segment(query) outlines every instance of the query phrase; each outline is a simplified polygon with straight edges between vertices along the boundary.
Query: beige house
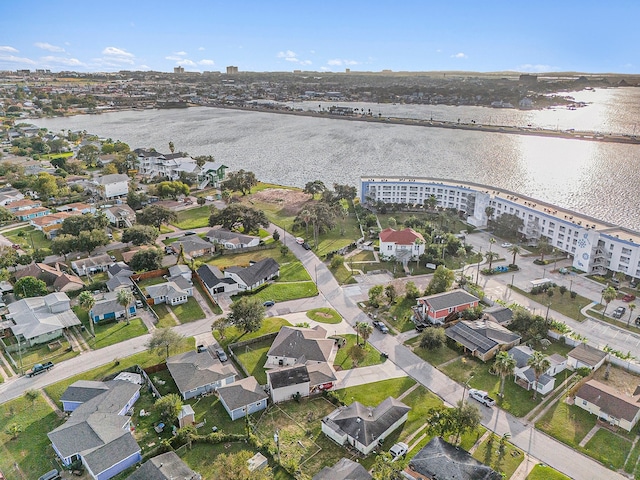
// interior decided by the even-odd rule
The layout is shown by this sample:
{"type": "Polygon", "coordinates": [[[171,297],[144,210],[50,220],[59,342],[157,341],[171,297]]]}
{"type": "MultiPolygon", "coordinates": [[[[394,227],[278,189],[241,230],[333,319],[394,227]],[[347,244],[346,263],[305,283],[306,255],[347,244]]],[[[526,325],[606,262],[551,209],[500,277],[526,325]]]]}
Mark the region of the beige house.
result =
{"type": "Polygon", "coordinates": [[[627,431],[631,431],[637,423],[640,418],[640,388],[636,388],[633,396],[629,396],[618,391],[608,385],[592,379],[587,382],[576,392],[575,399],[575,405],[597,416],[601,420],[622,428],[627,431]]]}

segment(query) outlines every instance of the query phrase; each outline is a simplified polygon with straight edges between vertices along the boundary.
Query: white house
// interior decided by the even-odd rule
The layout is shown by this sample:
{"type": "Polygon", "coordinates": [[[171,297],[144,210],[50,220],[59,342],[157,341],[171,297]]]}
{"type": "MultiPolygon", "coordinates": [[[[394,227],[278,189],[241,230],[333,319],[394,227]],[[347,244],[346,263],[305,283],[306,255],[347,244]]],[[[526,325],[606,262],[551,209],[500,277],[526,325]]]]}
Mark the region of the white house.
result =
{"type": "Polygon", "coordinates": [[[268,396],[264,389],[253,376],[251,376],[217,389],[220,401],[232,420],[235,420],[262,410],[266,409],[268,396]]]}
{"type": "Polygon", "coordinates": [[[193,296],[193,285],[187,280],[183,276],[179,275],[179,276],[170,278],[167,282],[155,285],[147,286],[145,289],[147,297],[152,299],[152,304],[160,304],[165,303],[173,306],[185,303],[187,302],[189,297],[193,296]]]}
{"type": "Polygon", "coordinates": [[[574,370],[585,367],[593,371],[597,370],[605,361],[608,355],[607,353],[585,343],[581,343],[567,354],[567,368],[574,370]]]}
{"type": "Polygon", "coordinates": [[[300,365],[289,367],[276,369],[267,371],[267,386],[273,402],[277,403],[293,399],[297,396],[302,397],[308,397],[310,392],[310,380],[309,373],[305,365],[300,365]]]}
{"type": "Polygon", "coordinates": [[[213,228],[206,233],[205,238],[211,242],[211,243],[223,245],[225,249],[232,250],[250,247],[259,246],[260,238],[256,236],[247,235],[232,231],[218,226],[213,228]]]}
{"type": "Polygon", "coordinates": [[[577,390],[575,397],[575,405],[587,411],[592,414],[597,415],[599,419],[610,423],[611,425],[618,426],[630,432],[635,426],[640,418],[640,389],[636,388],[636,394],[632,396],[626,395],[607,385],[593,379],[588,381],[577,390]]]}
{"type": "Polygon", "coordinates": [[[322,419],[321,426],[323,433],[340,445],[348,444],[366,456],[382,444],[385,438],[407,420],[410,407],[392,397],[388,397],[375,408],[365,406],[355,400],[350,406],[338,408],[322,419]]]}
{"type": "Polygon", "coordinates": [[[125,196],[128,194],[129,182],[129,177],[125,174],[110,174],[98,177],[95,182],[97,186],[97,190],[103,198],[108,199],[125,196]]]}
{"type": "Polygon", "coordinates": [[[379,254],[386,259],[393,257],[404,264],[411,260],[416,260],[424,253],[426,244],[423,235],[410,228],[406,228],[402,230],[397,230],[390,228],[382,230],[379,234],[380,244],[379,254]]]}
{"type": "Polygon", "coordinates": [[[119,228],[130,227],[136,222],[136,216],[134,211],[128,204],[117,205],[104,209],[104,212],[110,223],[110,224],[115,226],[119,228]]]}
{"type": "Polygon", "coordinates": [[[279,276],[279,264],[272,258],[266,258],[256,262],[251,262],[250,266],[245,268],[237,266],[228,267],[224,272],[225,277],[231,278],[237,282],[239,290],[253,290],[266,282],[279,276]]]}
{"type": "Polygon", "coordinates": [[[509,355],[513,356],[516,361],[516,367],[514,373],[514,382],[529,390],[536,389],[540,394],[545,395],[551,392],[555,387],[555,375],[565,370],[567,364],[567,360],[559,354],[554,354],[548,357],[550,367],[540,376],[536,382],[534,369],[528,365],[528,361],[534,355],[534,350],[526,345],[519,345],[508,350],[509,355]]]}

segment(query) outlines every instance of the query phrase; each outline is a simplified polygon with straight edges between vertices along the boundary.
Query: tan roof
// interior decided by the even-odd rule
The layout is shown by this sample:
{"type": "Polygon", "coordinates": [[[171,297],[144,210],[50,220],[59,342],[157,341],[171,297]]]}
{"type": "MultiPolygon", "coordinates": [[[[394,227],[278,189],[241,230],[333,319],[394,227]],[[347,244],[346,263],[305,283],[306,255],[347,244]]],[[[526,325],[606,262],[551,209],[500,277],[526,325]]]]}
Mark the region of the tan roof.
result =
{"type": "Polygon", "coordinates": [[[588,345],[585,343],[581,343],[568,353],[568,357],[573,358],[587,365],[594,367],[607,356],[607,353],[596,348],[588,345]]]}

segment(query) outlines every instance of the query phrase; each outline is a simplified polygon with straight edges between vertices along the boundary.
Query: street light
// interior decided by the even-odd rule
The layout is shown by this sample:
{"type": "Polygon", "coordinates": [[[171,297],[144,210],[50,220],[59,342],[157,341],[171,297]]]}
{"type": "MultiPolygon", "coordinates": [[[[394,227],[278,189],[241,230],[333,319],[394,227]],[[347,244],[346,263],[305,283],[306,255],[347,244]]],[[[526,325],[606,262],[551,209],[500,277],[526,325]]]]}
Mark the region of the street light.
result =
{"type": "Polygon", "coordinates": [[[479,252],[481,256],[481,259],[478,261],[477,266],[476,284],[477,286],[479,279],[479,271],[480,263],[482,259],[482,247],[479,247],[479,252]]]}

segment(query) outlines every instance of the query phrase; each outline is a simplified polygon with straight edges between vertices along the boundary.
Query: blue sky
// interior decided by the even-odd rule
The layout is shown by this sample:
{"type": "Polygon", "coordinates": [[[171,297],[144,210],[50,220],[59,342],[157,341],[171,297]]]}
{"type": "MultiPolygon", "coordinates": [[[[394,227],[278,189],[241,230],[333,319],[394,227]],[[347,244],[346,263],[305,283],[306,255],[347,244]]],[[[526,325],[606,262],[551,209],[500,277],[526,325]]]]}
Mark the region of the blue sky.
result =
{"type": "Polygon", "coordinates": [[[174,66],[181,65],[188,71],[224,71],[227,65],[237,65],[241,71],[342,71],[346,68],[356,71],[431,71],[454,70],[487,72],[512,70],[521,72],[576,71],[596,73],[640,73],[640,2],[636,0],[593,1],[559,0],[476,0],[472,1],[388,0],[261,1],[239,0],[183,1],[112,0],[101,2],[93,0],[1,0],[0,5],[0,70],[48,68],[52,70],[99,71],[144,70],[172,71],[174,66]]]}

